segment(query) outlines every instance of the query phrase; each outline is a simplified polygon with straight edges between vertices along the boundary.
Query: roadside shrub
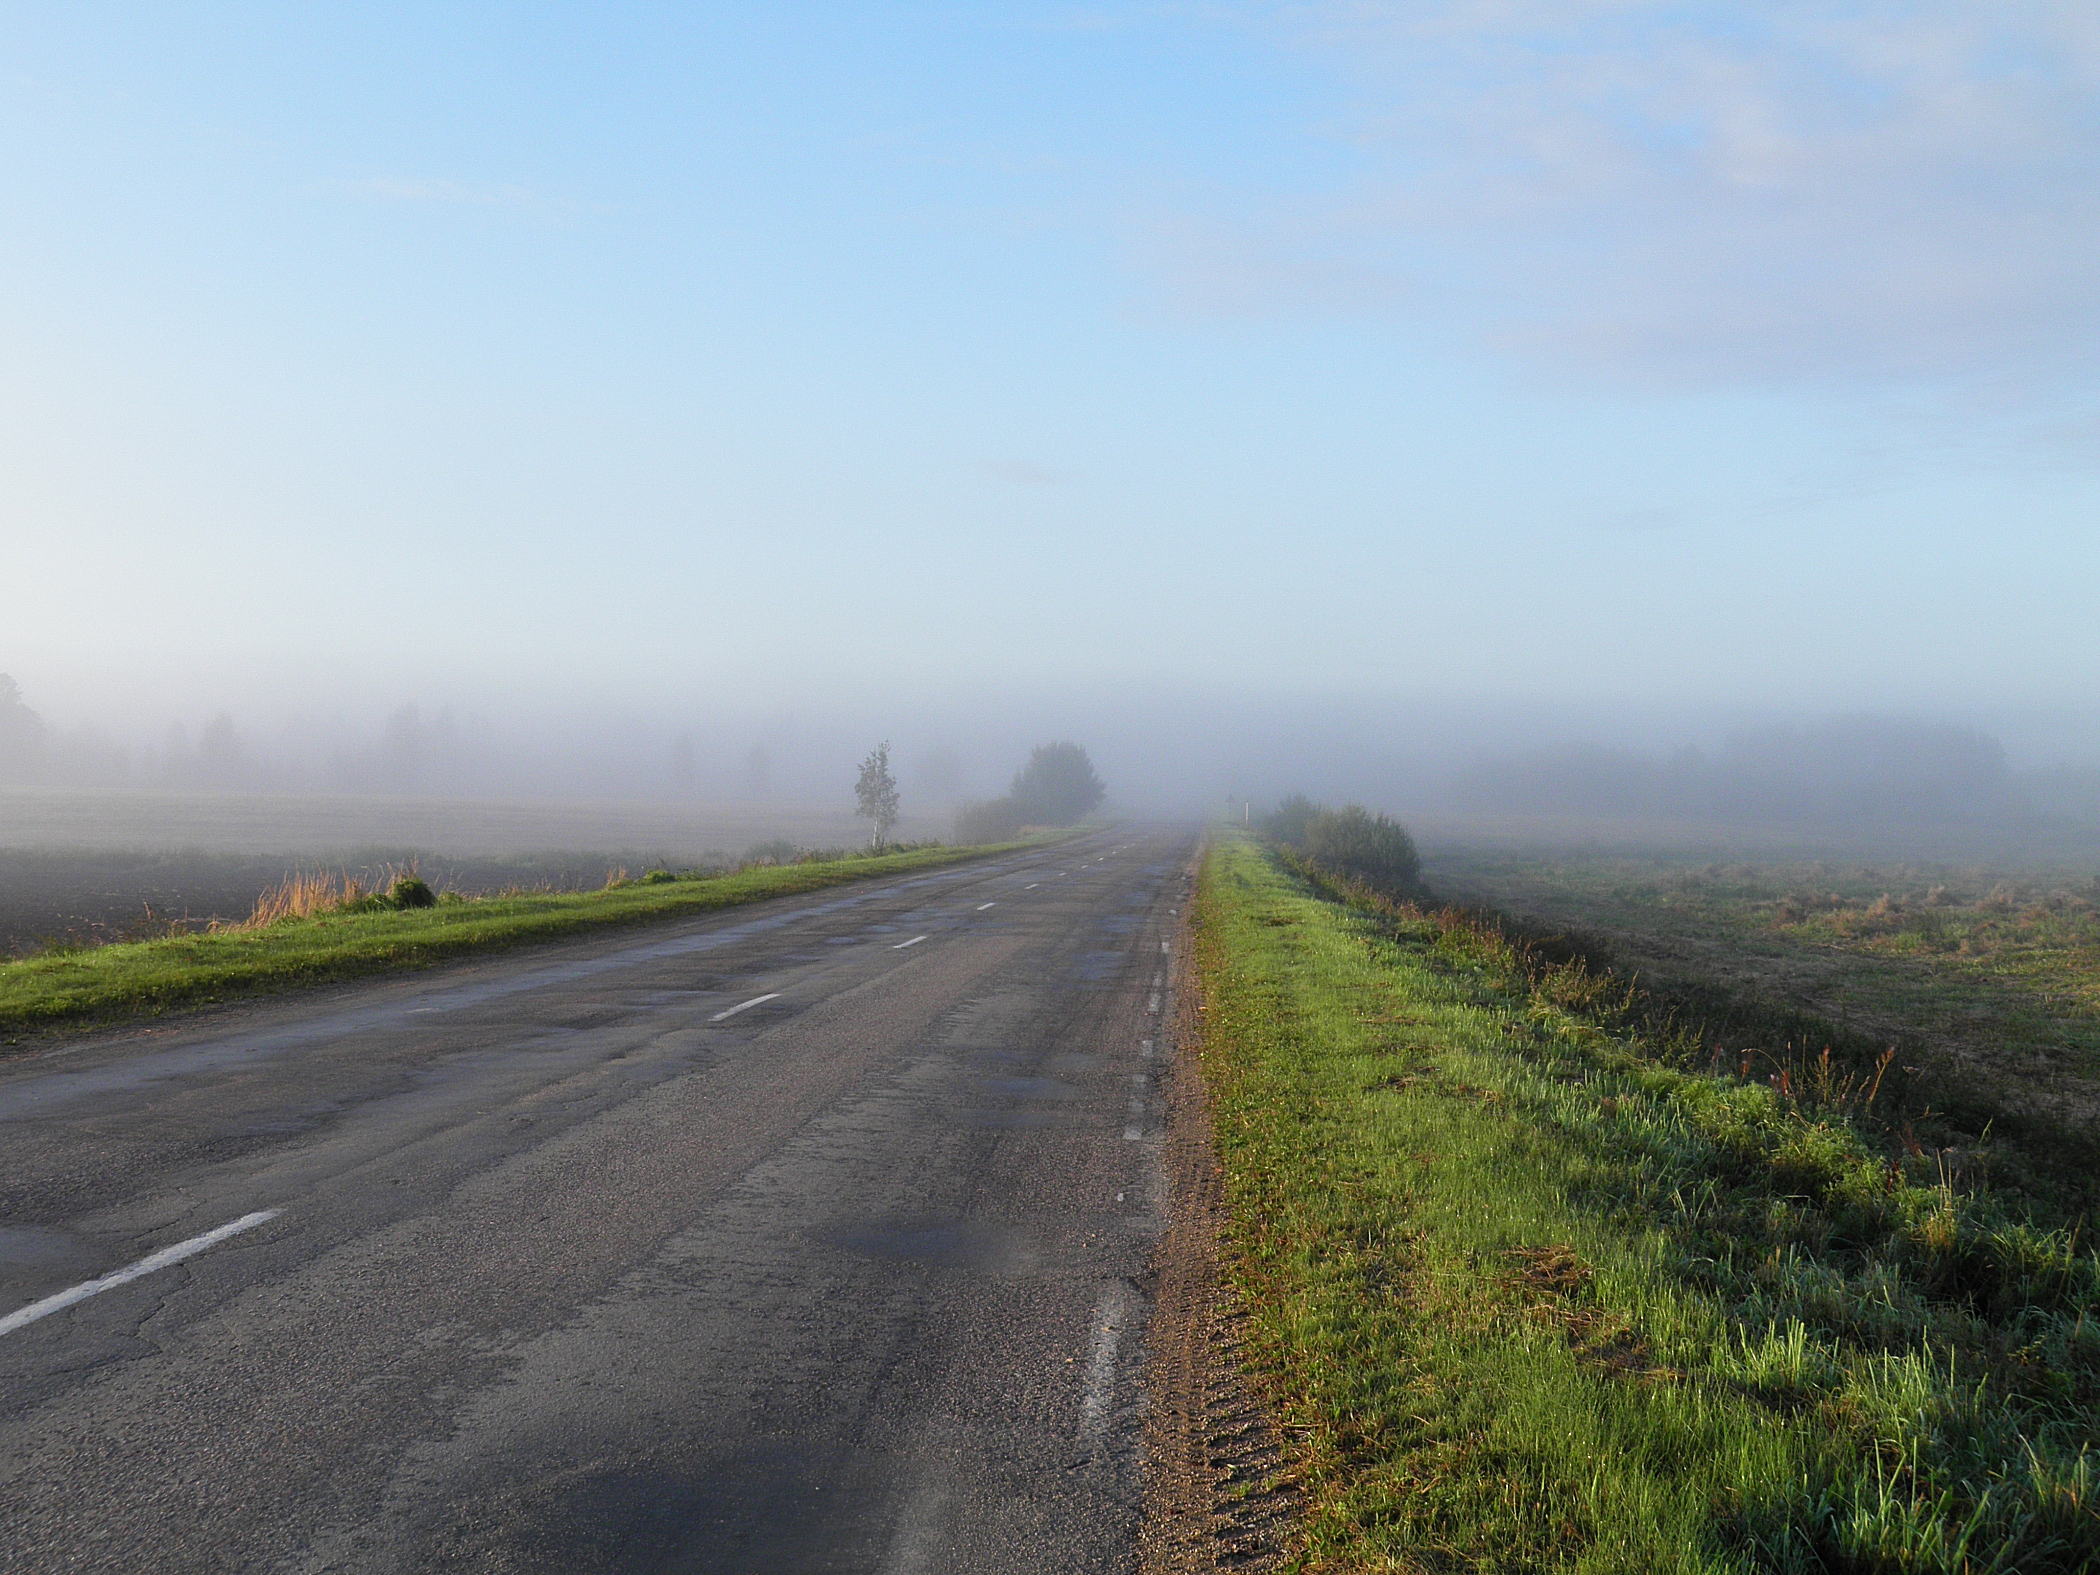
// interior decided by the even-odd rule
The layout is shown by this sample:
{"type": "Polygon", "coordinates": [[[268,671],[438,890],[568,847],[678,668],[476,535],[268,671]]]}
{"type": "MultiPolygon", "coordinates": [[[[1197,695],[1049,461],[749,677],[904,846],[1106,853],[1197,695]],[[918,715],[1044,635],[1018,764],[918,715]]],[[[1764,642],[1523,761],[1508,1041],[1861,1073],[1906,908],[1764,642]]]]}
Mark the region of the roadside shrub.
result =
{"type": "Polygon", "coordinates": [[[1262,825],[1263,832],[1272,839],[1295,848],[1303,849],[1307,832],[1313,820],[1321,811],[1305,794],[1297,793],[1285,798],[1274,812],[1264,818],[1262,825]]]}
{"type": "Polygon", "coordinates": [[[427,908],[436,906],[438,902],[437,894],[423,879],[415,875],[405,875],[396,879],[389,893],[389,900],[392,906],[399,909],[427,908]]]}
{"type": "Polygon", "coordinates": [[[646,872],[637,883],[644,885],[661,885],[675,882],[679,877],[667,868],[657,868],[646,872]]]}
{"type": "Polygon", "coordinates": [[[880,846],[864,845],[828,850],[824,853],[827,860],[860,860],[890,857],[896,855],[941,848],[947,845],[938,839],[897,840],[892,839],[880,846]]]}
{"type": "Polygon", "coordinates": [[[1340,808],[1326,808],[1307,822],[1304,846],[1308,859],[1379,886],[1410,886],[1422,869],[1422,857],[1415,852],[1415,841],[1399,821],[1371,813],[1361,804],[1345,804],[1340,808]]]}
{"type": "Polygon", "coordinates": [[[744,862],[748,864],[786,864],[795,862],[800,856],[802,850],[791,841],[782,837],[753,844],[744,854],[744,862]]]}
{"type": "Polygon", "coordinates": [[[958,810],[955,817],[955,835],[958,845],[972,845],[1008,841],[1018,834],[1024,822],[1023,808],[1012,796],[969,804],[958,810]]]}
{"type": "Polygon", "coordinates": [[[1302,795],[1291,795],[1263,822],[1266,833],[1326,870],[1385,889],[1412,887],[1419,872],[1419,854],[1406,828],[1386,815],[1351,803],[1336,811],[1315,805],[1302,795]]]}

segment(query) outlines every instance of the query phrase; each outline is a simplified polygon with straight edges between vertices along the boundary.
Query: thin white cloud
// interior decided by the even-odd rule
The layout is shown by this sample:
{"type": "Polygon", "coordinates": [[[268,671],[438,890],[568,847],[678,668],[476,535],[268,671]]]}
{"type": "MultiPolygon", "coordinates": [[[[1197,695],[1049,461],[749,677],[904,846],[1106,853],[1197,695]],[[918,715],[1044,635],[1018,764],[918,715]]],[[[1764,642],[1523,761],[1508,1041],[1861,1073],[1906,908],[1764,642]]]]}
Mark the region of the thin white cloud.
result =
{"type": "Polygon", "coordinates": [[[1358,174],[1342,196],[1275,194],[1266,204],[1182,217],[1156,227],[1174,240],[1151,251],[1176,293],[1197,310],[1273,310],[1336,304],[1333,280],[1348,276],[1347,303],[1436,319],[1526,353],[1648,376],[1706,381],[1857,380],[2002,374],[2056,381],[2085,374],[2100,333],[2100,6],[2056,0],[1935,0],[1906,4],[1688,4],[1678,0],[1328,0],[1240,13],[1241,20],[1330,65],[1347,98],[1330,132],[1354,149],[1358,174]]]}

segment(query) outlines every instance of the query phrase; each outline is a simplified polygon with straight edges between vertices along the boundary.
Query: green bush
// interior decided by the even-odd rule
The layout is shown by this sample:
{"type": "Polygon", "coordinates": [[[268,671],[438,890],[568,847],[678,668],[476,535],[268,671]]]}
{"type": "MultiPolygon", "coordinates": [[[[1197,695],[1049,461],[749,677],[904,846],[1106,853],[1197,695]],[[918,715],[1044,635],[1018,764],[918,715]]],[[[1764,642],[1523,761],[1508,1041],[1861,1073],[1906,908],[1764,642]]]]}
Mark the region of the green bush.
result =
{"type": "Polygon", "coordinates": [[[1323,811],[1303,793],[1287,796],[1274,812],[1264,818],[1263,832],[1273,840],[1303,850],[1308,829],[1313,821],[1323,811]]]}
{"type": "Polygon", "coordinates": [[[1302,794],[1293,794],[1263,821],[1265,834],[1331,872],[1359,879],[1382,888],[1406,888],[1415,884],[1420,864],[1418,852],[1407,829],[1381,812],[1372,812],[1352,803],[1334,811],[1314,804],[1302,794]]]}
{"type": "Polygon", "coordinates": [[[438,903],[437,893],[422,879],[414,875],[405,875],[396,879],[388,895],[388,901],[395,909],[410,909],[436,907],[438,903]]]}

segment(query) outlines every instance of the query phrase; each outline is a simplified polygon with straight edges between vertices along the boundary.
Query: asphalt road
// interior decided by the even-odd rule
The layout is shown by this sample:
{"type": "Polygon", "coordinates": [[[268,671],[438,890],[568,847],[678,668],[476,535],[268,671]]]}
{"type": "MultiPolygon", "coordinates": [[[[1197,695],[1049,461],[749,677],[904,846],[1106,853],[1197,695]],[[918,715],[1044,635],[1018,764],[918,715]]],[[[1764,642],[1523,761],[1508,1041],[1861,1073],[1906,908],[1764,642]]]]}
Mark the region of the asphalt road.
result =
{"type": "Polygon", "coordinates": [[[234,1010],[0,1065],[0,1558],[6,1570],[1075,1571],[1134,1569],[1145,1266],[1163,1211],[1155,1045],[1190,841],[1186,834],[1123,828],[1039,853],[880,882],[234,1010]],[[41,1305],[133,1267],[145,1271],[33,1318],[41,1305]]]}

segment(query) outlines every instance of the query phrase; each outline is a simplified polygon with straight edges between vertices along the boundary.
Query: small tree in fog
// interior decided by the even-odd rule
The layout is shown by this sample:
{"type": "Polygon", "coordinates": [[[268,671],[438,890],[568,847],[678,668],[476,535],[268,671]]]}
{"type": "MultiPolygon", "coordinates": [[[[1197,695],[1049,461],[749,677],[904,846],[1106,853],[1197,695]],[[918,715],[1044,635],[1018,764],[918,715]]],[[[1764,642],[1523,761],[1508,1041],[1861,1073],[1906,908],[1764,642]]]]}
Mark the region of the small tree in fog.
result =
{"type": "Polygon", "coordinates": [[[1084,749],[1074,742],[1062,741],[1034,748],[1028,763],[1013,778],[1011,796],[1026,820],[1037,824],[1068,825],[1077,822],[1101,803],[1106,793],[1084,749]]]}
{"type": "Polygon", "coordinates": [[[24,701],[19,686],[11,676],[0,672],[0,771],[12,764],[27,765],[32,754],[44,741],[45,723],[24,701]]]}
{"type": "Polygon", "coordinates": [[[899,816],[899,796],[896,782],[889,769],[889,743],[885,740],[862,762],[856,787],[857,815],[873,823],[873,846],[881,847],[899,816]]]}

